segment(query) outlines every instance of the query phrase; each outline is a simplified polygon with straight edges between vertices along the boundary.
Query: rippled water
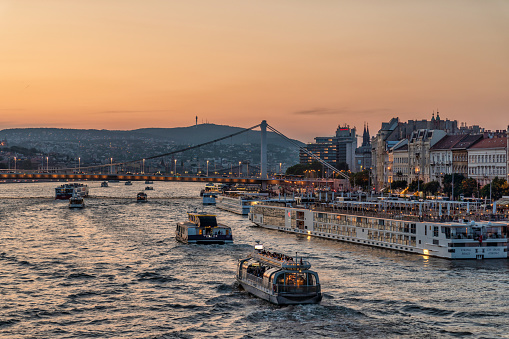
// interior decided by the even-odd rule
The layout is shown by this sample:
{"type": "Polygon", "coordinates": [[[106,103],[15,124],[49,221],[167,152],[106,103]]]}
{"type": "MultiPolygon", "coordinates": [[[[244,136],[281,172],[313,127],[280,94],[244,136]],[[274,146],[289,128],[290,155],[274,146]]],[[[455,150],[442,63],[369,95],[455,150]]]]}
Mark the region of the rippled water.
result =
{"type": "Polygon", "coordinates": [[[154,183],[155,190],[148,192],[149,204],[135,203],[135,195],[147,185],[138,181],[131,186],[115,183],[104,189],[97,183],[89,183],[90,195],[83,210],[69,210],[66,202],[53,200],[55,183],[0,184],[0,337],[29,338],[66,338],[87,337],[110,338],[261,338],[342,337],[346,338],[387,337],[410,337],[435,338],[467,336],[477,338],[509,337],[509,260],[451,261],[408,254],[321,239],[302,237],[254,227],[246,218],[208,207],[204,209],[217,213],[220,221],[233,227],[234,237],[233,245],[185,245],[176,242],[174,237],[175,223],[187,217],[185,212],[200,206],[199,191],[203,185],[190,183],[154,183]],[[250,252],[255,240],[262,240],[267,248],[291,254],[297,252],[309,259],[320,276],[325,299],[318,305],[279,307],[253,297],[238,288],[234,278],[236,261],[250,252]]]}

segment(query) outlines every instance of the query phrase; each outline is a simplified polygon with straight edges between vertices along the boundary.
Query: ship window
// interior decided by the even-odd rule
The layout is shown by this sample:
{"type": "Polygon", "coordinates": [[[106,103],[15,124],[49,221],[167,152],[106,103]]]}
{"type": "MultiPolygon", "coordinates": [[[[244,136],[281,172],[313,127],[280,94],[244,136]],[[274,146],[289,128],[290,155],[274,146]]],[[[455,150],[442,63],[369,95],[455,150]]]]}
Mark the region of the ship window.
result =
{"type": "Polygon", "coordinates": [[[284,284],[288,286],[295,286],[308,285],[307,273],[285,273],[284,284]]]}
{"type": "Polygon", "coordinates": [[[209,226],[216,227],[217,225],[217,221],[215,216],[199,216],[198,219],[199,219],[198,224],[201,226],[209,226]]]}

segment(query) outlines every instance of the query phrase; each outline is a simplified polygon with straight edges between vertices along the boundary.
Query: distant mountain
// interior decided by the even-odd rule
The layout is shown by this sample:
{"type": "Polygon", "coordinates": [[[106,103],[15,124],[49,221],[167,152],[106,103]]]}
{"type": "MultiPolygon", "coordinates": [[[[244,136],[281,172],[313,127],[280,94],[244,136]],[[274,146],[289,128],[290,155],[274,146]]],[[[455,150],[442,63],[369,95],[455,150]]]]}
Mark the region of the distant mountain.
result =
{"type": "MultiPolygon", "coordinates": [[[[172,128],[145,128],[128,131],[108,130],[80,129],[40,128],[25,128],[7,129],[0,131],[0,139],[6,139],[10,145],[15,144],[26,145],[32,142],[65,142],[94,140],[121,139],[155,139],[175,144],[194,145],[203,143],[236,133],[244,129],[244,128],[223,125],[207,124],[200,124],[196,126],[172,128]]],[[[231,138],[222,141],[222,143],[235,144],[260,144],[261,132],[255,130],[246,132],[231,138]]],[[[273,145],[284,147],[294,147],[281,137],[272,132],[267,132],[267,143],[273,145]]],[[[303,143],[297,140],[292,140],[302,147],[303,143]]]]}

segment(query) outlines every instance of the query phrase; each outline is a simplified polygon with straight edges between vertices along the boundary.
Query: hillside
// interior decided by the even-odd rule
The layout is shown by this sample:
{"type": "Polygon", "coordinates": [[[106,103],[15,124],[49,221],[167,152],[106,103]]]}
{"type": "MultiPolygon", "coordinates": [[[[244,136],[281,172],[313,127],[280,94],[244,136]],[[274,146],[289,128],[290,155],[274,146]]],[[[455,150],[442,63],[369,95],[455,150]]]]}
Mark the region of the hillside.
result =
{"type": "MultiPolygon", "coordinates": [[[[243,128],[223,125],[207,124],[201,124],[196,126],[171,128],[145,128],[128,131],[108,130],[80,129],[38,128],[27,128],[7,129],[0,131],[0,139],[6,139],[10,145],[15,144],[26,146],[31,143],[52,142],[56,143],[63,142],[101,140],[115,140],[124,139],[128,140],[145,139],[156,139],[160,142],[168,142],[173,144],[194,145],[202,143],[226,136],[243,130],[243,128]]],[[[221,143],[236,144],[243,144],[247,143],[256,144],[260,144],[260,131],[255,130],[246,132],[240,135],[225,140],[221,143]]],[[[267,132],[267,143],[283,147],[294,147],[275,133],[267,132]]],[[[304,145],[301,141],[293,140],[300,145],[304,145]]]]}

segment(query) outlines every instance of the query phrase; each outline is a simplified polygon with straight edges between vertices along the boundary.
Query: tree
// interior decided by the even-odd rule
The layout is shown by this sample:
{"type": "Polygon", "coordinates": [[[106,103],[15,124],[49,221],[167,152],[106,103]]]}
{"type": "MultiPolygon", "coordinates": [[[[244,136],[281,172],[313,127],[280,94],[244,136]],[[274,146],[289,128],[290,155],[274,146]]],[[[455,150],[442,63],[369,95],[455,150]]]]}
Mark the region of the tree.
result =
{"type": "Polygon", "coordinates": [[[461,186],[461,192],[462,190],[464,196],[469,197],[473,197],[476,192],[477,194],[479,189],[478,184],[476,180],[472,178],[467,178],[462,181],[461,186]]]}
{"type": "Polygon", "coordinates": [[[364,189],[368,188],[369,182],[369,170],[365,170],[360,172],[350,174],[350,182],[351,186],[359,186],[363,188],[364,189]]]}
{"type": "Polygon", "coordinates": [[[454,198],[460,196],[458,195],[462,194],[461,182],[465,179],[464,175],[455,173],[452,175],[448,174],[444,176],[443,185],[443,190],[447,195],[451,195],[452,189],[452,181],[453,175],[454,175],[454,198]]]}
{"type": "Polygon", "coordinates": [[[409,186],[405,180],[398,180],[393,182],[392,182],[391,186],[393,190],[398,190],[403,189],[409,186]]]}
{"type": "Polygon", "coordinates": [[[317,161],[314,162],[310,164],[297,164],[292,166],[288,168],[287,169],[285,173],[288,175],[305,175],[306,170],[307,171],[311,171],[320,172],[322,171],[322,164],[317,161]]]}
{"type": "Polygon", "coordinates": [[[500,199],[503,195],[505,195],[509,194],[509,186],[506,180],[501,178],[495,177],[491,182],[490,184],[486,184],[481,190],[481,196],[484,197],[489,198],[490,196],[490,186],[492,186],[491,193],[492,200],[496,200],[500,199]]]}
{"type": "Polygon", "coordinates": [[[409,191],[413,192],[417,192],[420,188],[422,191],[424,183],[423,180],[419,180],[419,183],[417,180],[413,180],[409,185],[409,191]]]}
{"type": "Polygon", "coordinates": [[[436,194],[440,188],[440,183],[437,181],[431,181],[421,186],[423,191],[425,194],[426,195],[428,193],[432,195],[436,195],[436,194]]]}

